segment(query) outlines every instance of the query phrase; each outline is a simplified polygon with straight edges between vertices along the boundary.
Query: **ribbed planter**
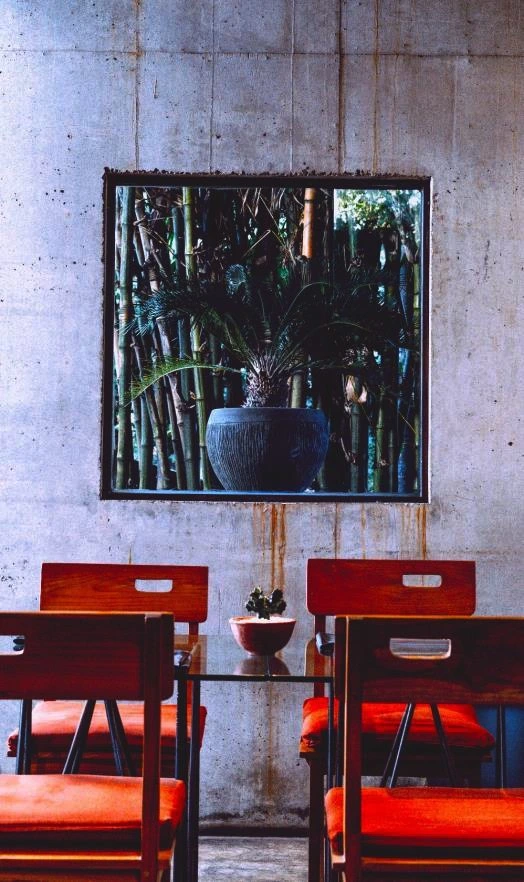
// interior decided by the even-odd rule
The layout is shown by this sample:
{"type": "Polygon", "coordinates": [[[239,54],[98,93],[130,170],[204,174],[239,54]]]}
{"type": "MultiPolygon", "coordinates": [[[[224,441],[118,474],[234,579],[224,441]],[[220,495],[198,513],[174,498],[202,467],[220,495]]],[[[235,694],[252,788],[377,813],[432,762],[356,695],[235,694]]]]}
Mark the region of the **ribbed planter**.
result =
{"type": "Polygon", "coordinates": [[[326,417],[322,411],[306,408],[225,408],[212,410],[207,426],[207,446],[209,458],[215,473],[225,490],[236,491],[267,491],[302,492],[310,486],[322,465],[326,455],[329,437],[326,417]]]}

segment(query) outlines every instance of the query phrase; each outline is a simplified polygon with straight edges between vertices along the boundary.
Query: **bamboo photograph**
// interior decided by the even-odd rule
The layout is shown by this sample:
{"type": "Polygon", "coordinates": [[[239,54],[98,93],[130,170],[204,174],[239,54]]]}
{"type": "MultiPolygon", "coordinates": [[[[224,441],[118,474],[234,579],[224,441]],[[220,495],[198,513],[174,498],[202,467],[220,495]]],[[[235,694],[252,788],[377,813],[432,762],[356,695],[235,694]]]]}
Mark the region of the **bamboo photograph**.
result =
{"type": "Polygon", "coordinates": [[[309,498],[377,496],[422,497],[424,456],[423,415],[424,194],[422,186],[385,187],[335,186],[322,181],[249,183],[224,186],[215,181],[121,181],[110,180],[106,232],[106,312],[111,322],[105,395],[107,480],[109,492],[202,495],[228,493],[295,493],[309,498]],[[210,428],[220,416],[236,422],[255,409],[256,439],[243,425],[236,430],[242,442],[225,437],[221,422],[219,453],[210,428]],[[291,453],[282,448],[290,417],[309,415],[316,416],[316,427],[290,439],[291,453]],[[235,476],[220,458],[250,462],[249,476],[235,476]],[[287,421],[266,429],[264,420],[278,410],[287,421]],[[315,447],[316,459],[298,476],[309,447],[315,447]],[[296,483],[277,477],[296,468],[296,483]],[[259,455],[264,459],[261,472],[250,466],[259,455]],[[272,448],[275,432],[281,443],[272,448]]]}

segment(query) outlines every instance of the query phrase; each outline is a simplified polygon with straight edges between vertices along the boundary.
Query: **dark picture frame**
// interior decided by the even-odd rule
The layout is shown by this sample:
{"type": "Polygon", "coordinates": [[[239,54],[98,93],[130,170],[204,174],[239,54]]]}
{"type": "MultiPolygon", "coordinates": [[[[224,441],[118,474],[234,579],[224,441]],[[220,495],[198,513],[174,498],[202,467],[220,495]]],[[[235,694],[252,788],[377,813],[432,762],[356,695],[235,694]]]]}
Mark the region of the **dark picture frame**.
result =
{"type": "Polygon", "coordinates": [[[104,183],[104,310],[101,497],[107,499],[428,502],[429,303],[431,179],[419,177],[198,175],[105,170],[104,183]]]}

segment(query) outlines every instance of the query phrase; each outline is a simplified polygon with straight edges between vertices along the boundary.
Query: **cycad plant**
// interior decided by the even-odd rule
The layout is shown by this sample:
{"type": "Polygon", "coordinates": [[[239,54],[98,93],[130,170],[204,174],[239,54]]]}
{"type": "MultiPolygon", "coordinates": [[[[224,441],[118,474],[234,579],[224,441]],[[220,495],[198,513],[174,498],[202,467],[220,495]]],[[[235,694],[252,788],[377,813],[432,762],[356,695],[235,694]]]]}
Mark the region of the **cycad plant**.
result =
{"type": "Polygon", "coordinates": [[[170,322],[187,317],[193,327],[197,327],[204,344],[197,356],[162,358],[131,385],[131,398],[135,398],[166,375],[198,367],[214,372],[242,374],[244,381],[244,405],[250,407],[284,407],[289,405],[292,376],[300,372],[314,373],[321,370],[342,371],[358,376],[365,373],[370,382],[370,354],[386,344],[398,346],[404,334],[397,311],[389,310],[383,298],[369,296],[369,290],[386,281],[385,275],[364,278],[360,268],[349,274],[344,288],[322,281],[301,285],[298,280],[257,273],[244,264],[234,264],[227,268],[222,281],[176,279],[169,285],[166,279],[159,289],[141,306],[135,321],[142,333],[148,332],[160,318],[170,322]],[[219,359],[213,362],[209,357],[211,340],[219,343],[219,359]]]}

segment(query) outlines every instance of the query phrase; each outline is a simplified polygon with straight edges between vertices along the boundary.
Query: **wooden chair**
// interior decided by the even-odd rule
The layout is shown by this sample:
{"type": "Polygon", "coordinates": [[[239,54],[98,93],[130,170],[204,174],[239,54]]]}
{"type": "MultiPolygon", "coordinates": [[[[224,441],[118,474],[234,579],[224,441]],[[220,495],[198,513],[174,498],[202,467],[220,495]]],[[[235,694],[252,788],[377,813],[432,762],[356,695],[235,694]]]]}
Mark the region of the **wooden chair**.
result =
{"type": "Polygon", "coordinates": [[[3,654],[0,669],[0,695],[2,699],[28,699],[36,694],[47,700],[69,698],[137,700],[143,702],[144,724],[143,770],[140,777],[81,775],[0,775],[0,879],[9,882],[87,880],[101,882],[168,882],[176,834],[184,812],[185,786],[181,780],[160,779],[160,702],[173,692],[173,623],[170,615],[46,613],[27,613],[0,613],[0,635],[24,635],[24,650],[3,654]]]}
{"type": "MultiPolygon", "coordinates": [[[[308,611],[313,614],[315,635],[327,631],[327,617],[343,614],[372,615],[471,615],[475,609],[475,563],[471,561],[320,559],[309,559],[307,569],[306,599],[308,611]]],[[[470,783],[479,783],[481,762],[489,758],[494,739],[478,722],[471,706],[451,707],[447,705],[440,708],[437,725],[442,722],[445,735],[437,731],[432,710],[427,704],[416,707],[407,740],[395,743],[406,707],[401,704],[387,706],[383,704],[364,707],[364,770],[366,775],[382,775],[384,782],[395,783],[399,771],[408,776],[443,777],[454,771],[470,783]]],[[[304,702],[299,754],[309,762],[310,774],[309,882],[315,882],[322,875],[323,825],[322,797],[326,767],[328,731],[328,702],[326,697],[318,694],[304,702]]],[[[341,707],[343,683],[339,678],[335,703],[337,714],[341,707]]],[[[337,669],[343,670],[343,660],[337,655],[337,669]]]]}
{"type": "Polygon", "coordinates": [[[423,787],[372,788],[360,786],[364,759],[362,720],[364,702],[419,702],[488,705],[524,705],[524,619],[468,618],[344,618],[336,620],[337,645],[345,658],[346,679],[344,709],[344,786],[331,789],[326,797],[327,826],[334,868],[344,874],[345,882],[428,882],[432,880],[487,882],[504,879],[524,880],[524,790],[451,787],[423,787]]]}
{"type": "MultiPolygon", "coordinates": [[[[208,568],[199,566],[80,563],[43,563],[41,574],[40,608],[44,610],[169,612],[177,623],[187,623],[190,636],[198,633],[199,624],[206,620],[208,604],[208,568]],[[164,590],[154,591],[154,583],[160,584],[164,590]]],[[[125,735],[122,739],[119,719],[114,717],[114,703],[104,706],[99,702],[94,709],[85,744],[80,746],[76,756],[71,758],[72,768],[84,773],[103,774],[116,770],[120,772],[135,772],[140,767],[143,732],[141,708],[131,703],[122,703],[118,706],[125,735]]],[[[56,701],[38,703],[32,711],[32,741],[18,750],[19,729],[8,737],[8,756],[17,756],[18,771],[45,772],[59,772],[64,767],[73,735],[77,729],[84,705],[76,701],[56,701]]],[[[162,706],[162,775],[174,776],[177,707],[172,703],[162,706]]],[[[203,738],[206,708],[200,707],[200,744],[203,738]]],[[[27,704],[22,706],[22,717],[28,710],[27,704]]]]}

